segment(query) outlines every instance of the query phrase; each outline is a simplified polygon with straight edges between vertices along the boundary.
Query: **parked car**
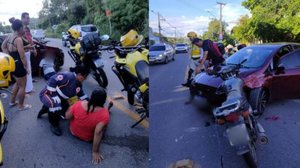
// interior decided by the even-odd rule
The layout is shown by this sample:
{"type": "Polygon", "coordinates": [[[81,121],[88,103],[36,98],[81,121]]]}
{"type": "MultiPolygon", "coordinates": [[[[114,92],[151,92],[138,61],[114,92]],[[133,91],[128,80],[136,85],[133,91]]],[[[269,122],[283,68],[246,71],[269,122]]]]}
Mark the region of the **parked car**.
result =
{"type": "Polygon", "coordinates": [[[74,29],[80,32],[80,38],[79,38],[81,41],[82,37],[83,37],[87,34],[92,33],[99,33],[97,27],[95,25],[89,24],[87,25],[75,25],[70,28],[70,29],[74,29]]]}
{"type": "Polygon", "coordinates": [[[69,37],[68,33],[64,32],[62,32],[62,44],[64,47],[69,46],[69,37]]]}
{"type": "MultiPolygon", "coordinates": [[[[32,74],[34,76],[38,76],[40,68],[39,69],[39,64],[41,60],[45,55],[49,55],[50,54],[55,56],[54,65],[55,70],[58,71],[63,66],[64,62],[64,54],[62,50],[56,47],[46,45],[47,41],[35,39],[33,41],[35,45],[37,52],[37,57],[31,56],[32,74]]],[[[4,36],[0,36],[0,46],[1,46],[5,38],[8,36],[6,35],[2,35],[4,36]]],[[[1,47],[0,48],[0,52],[2,52],[2,51],[1,47]]]]}
{"type": "Polygon", "coordinates": [[[189,49],[189,48],[186,44],[182,43],[177,43],[175,47],[175,49],[176,53],[180,53],[183,52],[187,53],[189,49]]]}
{"type": "MultiPolygon", "coordinates": [[[[263,113],[268,101],[274,99],[293,99],[300,98],[300,49],[300,44],[296,43],[274,43],[270,44],[255,45],[246,47],[238,51],[230,57],[226,59],[226,66],[229,66],[233,64],[238,64],[243,61],[246,60],[242,65],[239,76],[244,82],[244,90],[249,101],[253,109],[258,113],[263,113]]],[[[206,73],[200,73],[195,78],[194,84],[199,96],[206,98],[211,105],[218,105],[224,101],[224,95],[218,94],[217,89],[222,82],[222,79],[209,75],[206,73]]]]}
{"type": "Polygon", "coordinates": [[[167,44],[155,44],[151,46],[150,47],[149,56],[149,60],[150,64],[155,63],[163,63],[167,64],[170,60],[175,60],[175,51],[173,47],[171,45],[167,44]]]}
{"type": "Polygon", "coordinates": [[[33,38],[40,39],[45,39],[45,35],[43,30],[41,29],[35,29],[37,30],[32,30],[32,34],[33,38]]]}

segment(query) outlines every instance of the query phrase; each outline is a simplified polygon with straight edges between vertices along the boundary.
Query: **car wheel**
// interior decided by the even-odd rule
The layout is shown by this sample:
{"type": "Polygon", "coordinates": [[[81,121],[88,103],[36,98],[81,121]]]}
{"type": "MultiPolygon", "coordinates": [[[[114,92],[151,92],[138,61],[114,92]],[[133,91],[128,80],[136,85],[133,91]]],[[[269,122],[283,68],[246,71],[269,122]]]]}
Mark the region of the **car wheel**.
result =
{"type": "Polygon", "coordinates": [[[265,110],[267,104],[269,99],[269,95],[267,91],[263,88],[258,88],[251,90],[249,97],[249,102],[253,110],[255,116],[256,115],[262,115],[265,110]]]}
{"type": "Polygon", "coordinates": [[[175,61],[175,54],[173,54],[172,60],[175,61]]]}
{"type": "Polygon", "coordinates": [[[168,62],[169,61],[167,56],[166,55],[164,62],[164,64],[167,64],[168,62]]]}

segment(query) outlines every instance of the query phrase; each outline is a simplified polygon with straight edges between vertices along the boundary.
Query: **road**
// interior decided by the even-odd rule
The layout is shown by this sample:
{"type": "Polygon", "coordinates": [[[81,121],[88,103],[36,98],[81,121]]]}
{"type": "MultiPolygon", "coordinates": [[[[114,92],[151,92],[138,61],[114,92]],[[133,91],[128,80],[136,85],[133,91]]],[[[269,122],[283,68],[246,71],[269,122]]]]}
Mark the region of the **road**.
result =
{"type": "MultiPolygon", "coordinates": [[[[184,101],[187,100],[189,94],[187,89],[180,86],[184,81],[186,66],[188,63],[188,58],[187,54],[177,54],[175,62],[171,62],[166,65],[154,65],[150,67],[150,126],[150,168],[163,168],[178,160],[187,159],[191,159],[196,163],[204,168],[221,168],[221,156],[223,159],[224,168],[242,168],[247,167],[242,157],[237,156],[233,148],[231,148],[226,138],[222,136],[224,129],[221,127],[213,124],[211,115],[207,113],[200,111],[193,105],[184,105],[184,101]]],[[[283,101],[270,102],[265,112],[259,119],[259,121],[265,129],[269,138],[269,144],[257,147],[257,151],[259,167],[264,168],[294,168],[299,167],[300,163],[299,150],[300,152],[300,136],[299,132],[300,126],[300,115],[299,111],[300,105],[300,100],[281,100],[283,101]]]]}
{"type": "MultiPolygon", "coordinates": [[[[148,126],[149,124],[147,120],[135,128],[131,129],[130,127],[139,117],[134,111],[134,107],[129,106],[125,98],[113,100],[115,105],[112,109],[110,122],[104,139],[101,145],[101,152],[104,156],[104,160],[100,165],[94,166],[91,162],[92,154],[91,156],[92,143],[84,142],[72,136],[69,131],[68,126],[68,121],[61,121],[61,126],[63,130],[63,135],[59,137],[53,135],[50,131],[47,116],[45,116],[41,119],[36,118],[38,112],[42,105],[38,97],[39,92],[45,85],[45,81],[41,78],[35,78],[39,81],[34,84],[34,93],[26,97],[26,102],[32,104],[33,108],[27,111],[17,111],[17,108],[8,108],[8,98],[2,100],[5,107],[7,117],[9,121],[7,130],[2,140],[4,159],[4,167],[13,168],[29,167],[40,168],[86,168],[90,167],[113,168],[121,167],[128,168],[141,168],[148,167],[148,126]]],[[[113,60],[109,58],[109,54],[104,52],[103,57],[105,64],[105,72],[107,73],[109,84],[107,92],[110,98],[124,96],[125,93],[121,93],[122,86],[118,79],[110,69],[113,64],[113,60]]],[[[65,58],[65,64],[62,71],[67,70],[74,64],[67,52],[67,47],[61,47],[61,39],[51,39],[48,45],[58,47],[64,50],[65,58]]],[[[88,96],[97,85],[96,81],[90,76],[83,84],[83,87],[88,96]]]]}

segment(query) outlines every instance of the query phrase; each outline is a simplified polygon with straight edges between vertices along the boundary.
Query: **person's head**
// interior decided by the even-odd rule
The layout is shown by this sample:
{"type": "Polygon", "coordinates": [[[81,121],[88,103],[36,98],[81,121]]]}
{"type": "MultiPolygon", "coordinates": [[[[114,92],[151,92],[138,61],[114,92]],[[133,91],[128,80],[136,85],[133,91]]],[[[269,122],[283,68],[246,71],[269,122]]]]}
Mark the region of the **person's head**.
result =
{"type": "Polygon", "coordinates": [[[87,113],[92,112],[93,112],[96,107],[104,107],[105,101],[106,103],[107,94],[105,90],[106,89],[104,89],[100,87],[100,88],[95,89],[92,93],[90,98],[88,102],[88,108],[87,113]],[[91,108],[92,106],[92,110],[91,108]]]}
{"type": "Polygon", "coordinates": [[[21,15],[21,19],[23,23],[25,26],[29,25],[30,21],[29,13],[25,12],[24,11],[21,15]]]}
{"type": "Polygon", "coordinates": [[[194,32],[189,32],[188,34],[187,32],[187,36],[192,42],[193,40],[193,39],[197,38],[197,34],[194,32]]]}
{"type": "Polygon", "coordinates": [[[202,47],[203,43],[202,39],[198,38],[194,38],[196,39],[193,39],[192,43],[195,45],[199,46],[197,47],[202,47]]]}
{"type": "Polygon", "coordinates": [[[12,18],[11,17],[10,21],[12,25],[11,26],[14,32],[16,32],[20,35],[22,35],[24,31],[23,28],[23,24],[21,20],[12,18]]]}
{"type": "Polygon", "coordinates": [[[75,67],[76,79],[81,82],[82,82],[86,79],[90,72],[90,69],[88,67],[81,65],[79,65],[75,67]]]}

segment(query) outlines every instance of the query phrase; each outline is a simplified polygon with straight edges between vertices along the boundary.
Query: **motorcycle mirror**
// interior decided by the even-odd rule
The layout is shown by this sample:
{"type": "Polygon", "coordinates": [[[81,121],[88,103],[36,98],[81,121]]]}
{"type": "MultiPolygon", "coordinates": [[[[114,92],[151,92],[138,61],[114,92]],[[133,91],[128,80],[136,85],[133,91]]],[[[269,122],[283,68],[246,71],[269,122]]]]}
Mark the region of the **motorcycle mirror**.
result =
{"type": "Polygon", "coordinates": [[[105,41],[109,39],[110,38],[109,35],[105,34],[105,35],[100,36],[100,39],[103,41],[105,41]]]}

